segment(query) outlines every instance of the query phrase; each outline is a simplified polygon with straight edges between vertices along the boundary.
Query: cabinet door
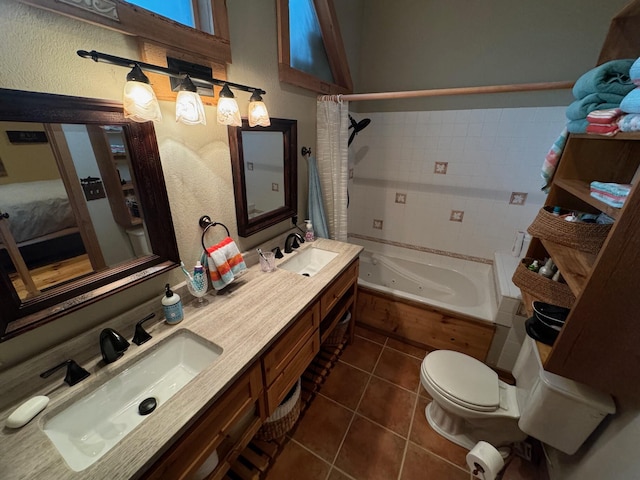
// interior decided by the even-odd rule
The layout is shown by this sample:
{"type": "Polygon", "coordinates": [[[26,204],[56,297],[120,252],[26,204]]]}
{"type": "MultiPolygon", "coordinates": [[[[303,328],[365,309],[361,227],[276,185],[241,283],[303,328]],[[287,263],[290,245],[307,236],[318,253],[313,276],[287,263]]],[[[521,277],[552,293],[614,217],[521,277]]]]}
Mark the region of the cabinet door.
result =
{"type": "MultiPolygon", "coordinates": [[[[214,405],[210,407],[178,441],[170,447],[166,454],[147,471],[143,478],[148,479],[189,479],[217,448],[220,462],[216,470],[221,474],[220,470],[226,468],[241,449],[235,444],[225,445],[228,435],[238,422],[251,415],[252,419],[244,430],[252,430],[254,434],[261,424],[264,416],[262,402],[262,377],[259,364],[255,364],[251,369],[232,385],[214,405]]],[[[244,441],[248,442],[253,435],[244,435],[244,441]]]]}

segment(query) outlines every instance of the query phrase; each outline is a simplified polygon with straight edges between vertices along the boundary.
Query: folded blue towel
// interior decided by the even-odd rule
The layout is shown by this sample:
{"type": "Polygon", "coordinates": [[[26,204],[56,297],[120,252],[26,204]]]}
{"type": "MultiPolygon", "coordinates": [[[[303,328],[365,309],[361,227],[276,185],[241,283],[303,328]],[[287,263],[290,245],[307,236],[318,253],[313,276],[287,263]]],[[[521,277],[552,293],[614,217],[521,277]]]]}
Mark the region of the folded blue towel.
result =
{"type": "Polygon", "coordinates": [[[577,134],[586,133],[589,122],[585,119],[581,119],[579,120],[571,120],[566,124],[566,128],[569,133],[577,134]]]}
{"type": "Polygon", "coordinates": [[[597,192],[590,192],[590,196],[599,200],[608,205],[616,208],[620,208],[624,205],[624,201],[620,201],[612,199],[604,195],[597,192]]]}
{"type": "Polygon", "coordinates": [[[640,88],[636,88],[628,93],[622,100],[620,104],[620,108],[623,112],[636,114],[640,112],[640,88]]]}
{"type": "Polygon", "coordinates": [[[624,96],[635,87],[630,78],[630,69],[636,59],[620,59],[610,61],[600,65],[590,70],[581,76],[576,82],[573,88],[573,92],[574,98],[579,99],[593,93],[610,93],[624,96]]]}
{"type": "Polygon", "coordinates": [[[620,131],[625,132],[635,132],[640,131],[640,114],[628,114],[623,116],[618,120],[618,124],[620,131]]]}
{"type": "Polygon", "coordinates": [[[575,120],[586,119],[588,114],[595,110],[602,110],[612,108],[616,108],[620,106],[620,102],[625,98],[624,96],[610,93],[592,93],[580,99],[576,100],[570,104],[566,111],[566,117],[570,120],[575,120]]]}
{"type": "Polygon", "coordinates": [[[638,81],[640,81],[640,58],[638,58],[632,65],[630,68],[629,73],[630,78],[635,85],[639,85],[638,81]]]}

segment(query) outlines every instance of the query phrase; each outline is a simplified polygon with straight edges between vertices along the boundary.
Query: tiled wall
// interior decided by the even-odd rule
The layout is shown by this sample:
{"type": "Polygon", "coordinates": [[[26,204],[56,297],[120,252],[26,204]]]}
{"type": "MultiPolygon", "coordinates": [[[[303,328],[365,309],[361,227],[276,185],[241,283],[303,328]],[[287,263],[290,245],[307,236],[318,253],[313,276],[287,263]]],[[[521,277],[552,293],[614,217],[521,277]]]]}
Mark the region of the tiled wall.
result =
{"type": "Polygon", "coordinates": [[[372,123],[359,133],[350,147],[350,179],[349,233],[493,260],[494,251],[510,251],[517,231],[526,229],[545,200],[540,174],[543,158],[565,125],[564,107],[530,108],[410,112],[383,112],[351,115],[358,121],[369,117],[372,123]]]}

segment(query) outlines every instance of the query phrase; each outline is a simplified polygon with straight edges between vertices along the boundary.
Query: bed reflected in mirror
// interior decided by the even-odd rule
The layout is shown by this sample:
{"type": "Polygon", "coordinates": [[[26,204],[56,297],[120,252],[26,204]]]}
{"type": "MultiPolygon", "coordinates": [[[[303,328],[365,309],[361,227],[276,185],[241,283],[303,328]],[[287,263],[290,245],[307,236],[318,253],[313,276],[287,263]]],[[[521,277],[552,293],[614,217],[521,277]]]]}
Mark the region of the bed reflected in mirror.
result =
{"type": "Polygon", "coordinates": [[[52,288],[93,273],[116,267],[134,258],[151,254],[143,223],[141,208],[137,199],[128,150],[121,125],[44,124],[19,122],[0,122],[0,209],[5,219],[0,227],[0,260],[2,268],[7,272],[18,296],[22,301],[40,295],[52,288]]]}
{"type": "Polygon", "coordinates": [[[154,128],[152,122],[138,123],[125,119],[121,103],[96,99],[0,89],[0,341],[7,340],[177,267],[179,256],[154,128]]]}

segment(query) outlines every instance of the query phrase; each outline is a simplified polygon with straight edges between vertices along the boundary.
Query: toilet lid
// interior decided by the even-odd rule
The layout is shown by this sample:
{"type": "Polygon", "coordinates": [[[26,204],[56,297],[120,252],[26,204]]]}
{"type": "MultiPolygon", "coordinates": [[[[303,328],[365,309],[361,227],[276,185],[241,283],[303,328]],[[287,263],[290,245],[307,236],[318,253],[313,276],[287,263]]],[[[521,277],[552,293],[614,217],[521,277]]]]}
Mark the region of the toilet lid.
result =
{"type": "Polygon", "coordinates": [[[495,411],[499,406],[499,386],[497,374],[483,363],[467,355],[447,350],[438,350],[428,354],[424,360],[422,366],[423,371],[437,390],[450,400],[468,408],[481,411],[495,411]]]}

